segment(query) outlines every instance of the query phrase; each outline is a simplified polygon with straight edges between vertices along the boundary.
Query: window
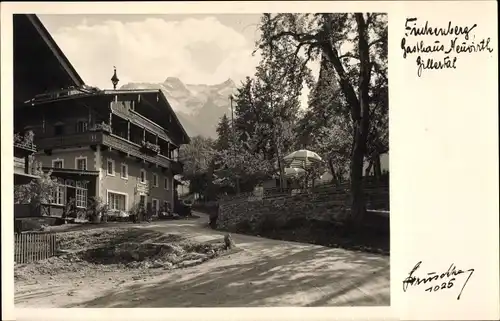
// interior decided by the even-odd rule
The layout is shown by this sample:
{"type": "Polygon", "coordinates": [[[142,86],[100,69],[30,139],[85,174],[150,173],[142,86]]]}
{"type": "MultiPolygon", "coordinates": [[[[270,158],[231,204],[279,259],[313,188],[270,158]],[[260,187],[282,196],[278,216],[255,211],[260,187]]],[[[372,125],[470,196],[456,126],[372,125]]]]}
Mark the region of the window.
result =
{"type": "Polygon", "coordinates": [[[79,170],[87,170],[87,158],[85,157],[77,157],[75,160],[75,168],[79,170]]]}
{"type": "Polygon", "coordinates": [[[154,187],[158,187],[158,175],[154,173],[153,174],[153,185],[154,187]]]}
{"type": "Polygon", "coordinates": [[[159,209],[159,200],[157,199],[152,199],[152,209],[154,213],[158,213],[159,209]]]}
{"type": "Polygon", "coordinates": [[[86,132],[88,129],[88,122],[86,121],[78,121],[77,124],[76,128],[76,132],[81,133],[86,132]]]}
{"type": "Polygon", "coordinates": [[[52,160],[52,167],[55,168],[63,168],[64,166],[64,161],[60,159],[55,159],[57,160],[52,160]]]}
{"type": "Polygon", "coordinates": [[[141,169],[140,174],[140,182],[142,183],[146,183],[146,171],[143,169],[141,169]]]}
{"type": "Polygon", "coordinates": [[[169,190],[170,188],[170,181],[169,177],[165,177],[164,182],[164,189],[169,190]]]}
{"type": "Polygon", "coordinates": [[[86,184],[82,183],[84,182],[77,181],[76,184],[76,207],[82,208],[86,208],[87,206],[87,191],[86,184]]]}
{"type": "Polygon", "coordinates": [[[122,194],[108,191],[108,204],[110,209],[116,211],[125,211],[126,209],[126,194],[122,194]]]}
{"type": "Polygon", "coordinates": [[[109,176],[113,176],[115,175],[114,166],[114,160],[110,159],[108,159],[107,162],[107,173],[109,176]]]}
{"type": "Polygon", "coordinates": [[[121,164],[121,178],[126,179],[128,179],[128,165],[126,164],[121,164]]]}
{"type": "Polygon", "coordinates": [[[64,125],[62,124],[58,124],[54,126],[54,132],[55,136],[60,136],[64,135],[64,125]]]}
{"type": "Polygon", "coordinates": [[[60,185],[58,186],[57,186],[52,196],[51,204],[56,205],[64,205],[64,197],[65,187],[61,185],[60,185]]]}

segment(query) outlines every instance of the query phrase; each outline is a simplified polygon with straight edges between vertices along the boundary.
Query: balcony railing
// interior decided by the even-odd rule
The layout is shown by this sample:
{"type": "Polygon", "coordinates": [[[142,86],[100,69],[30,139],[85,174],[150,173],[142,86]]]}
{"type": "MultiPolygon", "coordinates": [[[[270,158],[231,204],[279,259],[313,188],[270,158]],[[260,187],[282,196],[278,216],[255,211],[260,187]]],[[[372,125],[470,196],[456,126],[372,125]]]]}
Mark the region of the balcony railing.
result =
{"type": "Polygon", "coordinates": [[[142,128],[144,128],[151,133],[157,134],[159,138],[160,138],[166,141],[170,141],[165,131],[165,129],[132,110],[131,110],[121,103],[117,102],[111,104],[112,113],[124,119],[128,119],[129,120],[136,125],[142,128]]]}
{"type": "Polygon", "coordinates": [[[104,132],[111,133],[112,129],[110,125],[104,122],[101,122],[103,123],[93,125],[93,126],[89,128],[89,131],[100,131],[104,132]]]}
{"type": "Polygon", "coordinates": [[[14,157],[14,173],[21,173],[25,174],[34,175],[41,170],[41,163],[30,160],[30,157],[14,157]]]}
{"type": "Polygon", "coordinates": [[[160,146],[156,144],[151,143],[147,141],[142,141],[142,145],[143,149],[145,149],[157,154],[160,153],[160,146]]]}
{"type": "Polygon", "coordinates": [[[160,166],[166,168],[171,168],[172,164],[171,160],[160,155],[151,155],[147,154],[142,151],[142,146],[131,142],[124,139],[115,135],[104,135],[102,144],[110,147],[120,151],[126,153],[131,156],[146,160],[146,161],[160,166]]]}
{"type": "Polygon", "coordinates": [[[33,132],[29,131],[24,135],[22,135],[18,133],[14,134],[14,147],[34,152],[36,151],[36,146],[34,143],[34,136],[33,132]]]}
{"type": "Polygon", "coordinates": [[[71,147],[80,146],[96,145],[102,143],[103,132],[90,131],[76,134],[40,138],[36,141],[39,148],[44,150],[48,149],[63,148],[67,148],[71,147]]]}

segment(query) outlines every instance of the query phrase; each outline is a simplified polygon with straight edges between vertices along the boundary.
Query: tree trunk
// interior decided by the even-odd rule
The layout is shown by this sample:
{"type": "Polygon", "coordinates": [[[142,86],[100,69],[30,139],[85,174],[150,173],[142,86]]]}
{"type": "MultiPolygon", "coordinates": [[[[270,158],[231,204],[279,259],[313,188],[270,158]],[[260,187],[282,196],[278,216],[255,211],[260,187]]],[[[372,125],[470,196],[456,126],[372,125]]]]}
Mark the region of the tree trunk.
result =
{"type": "Polygon", "coordinates": [[[367,39],[367,26],[362,13],[355,14],[357,24],[358,34],[359,34],[358,41],[360,64],[359,85],[358,91],[359,105],[359,114],[355,115],[360,117],[358,119],[354,116],[355,133],[354,143],[351,164],[351,213],[353,221],[357,223],[363,220],[366,209],[364,196],[362,176],[364,160],[364,156],[366,152],[366,144],[369,126],[369,90],[371,71],[371,66],[369,54],[369,47],[367,39]]]}
{"type": "MultiPolygon", "coordinates": [[[[354,127],[354,135],[353,148],[351,156],[350,176],[351,198],[351,217],[354,222],[359,222],[363,219],[365,212],[365,204],[362,179],[363,175],[364,156],[366,152],[366,143],[369,126],[369,95],[371,68],[367,31],[368,27],[362,13],[355,13],[358,35],[358,45],[360,65],[358,88],[358,93],[357,98],[355,91],[339,57],[337,49],[329,42],[320,43],[324,53],[332,63],[338,76],[337,80],[350,108],[350,112],[354,127]]],[[[327,35],[333,35],[333,31],[331,27],[332,14],[324,14],[324,30],[327,35]]]]}
{"type": "Polygon", "coordinates": [[[374,173],[377,180],[379,180],[382,175],[381,165],[380,156],[378,153],[375,155],[374,162],[374,173]]]}
{"type": "Polygon", "coordinates": [[[351,159],[350,177],[351,207],[351,218],[355,223],[359,223],[363,219],[365,210],[365,204],[362,180],[363,176],[362,174],[363,170],[364,153],[363,146],[363,134],[360,127],[360,124],[356,124],[356,133],[354,147],[351,159]]]}
{"type": "Polygon", "coordinates": [[[236,178],[236,192],[238,196],[240,193],[240,181],[238,175],[236,178]]]}
{"type": "Polygon", "coordinates": [[[338,183],[338,178],[336,177],[336,173],[334,168],[333,163],[331,159],[329,159],[328,162],[328,166],[331,172],[332,176],[332,183],[338,183]]]}
{"type": "Polygon", "coordinates": [[[371,169],[373,166],[373,161],[374,160],[370,159],[368,166],[365,170],[365,176],[369,176],[371,169]]]}

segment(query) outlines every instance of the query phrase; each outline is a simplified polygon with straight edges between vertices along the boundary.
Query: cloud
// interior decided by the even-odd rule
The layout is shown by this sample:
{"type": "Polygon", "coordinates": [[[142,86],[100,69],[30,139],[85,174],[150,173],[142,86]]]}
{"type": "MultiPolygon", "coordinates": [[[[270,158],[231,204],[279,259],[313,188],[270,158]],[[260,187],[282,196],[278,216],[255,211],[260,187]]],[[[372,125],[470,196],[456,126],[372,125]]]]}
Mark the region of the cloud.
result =
{"type": "Polygon", "coordinates": [[[117,70],[121,85],[129,82],[163,82],[168,76],[177,77],[186,83],[204,83],[208,84],[219,83],[231,78],[237,82],[248,75],[253,75],[258,61],[258,57],[252,57],[253,43],[233,29],[221,23],[214,16],[202,19],[190,18],[178,21],[168,21],[157,18],[148,18],[141,21],[125,22],[110,20],[90,25],[85,19],[78,25],[51,30],[53,37],[87,84],[110,89],[113,66],[117,66],[117,70]],[[201,51],[204,47],[208,50],[201,51]]]}

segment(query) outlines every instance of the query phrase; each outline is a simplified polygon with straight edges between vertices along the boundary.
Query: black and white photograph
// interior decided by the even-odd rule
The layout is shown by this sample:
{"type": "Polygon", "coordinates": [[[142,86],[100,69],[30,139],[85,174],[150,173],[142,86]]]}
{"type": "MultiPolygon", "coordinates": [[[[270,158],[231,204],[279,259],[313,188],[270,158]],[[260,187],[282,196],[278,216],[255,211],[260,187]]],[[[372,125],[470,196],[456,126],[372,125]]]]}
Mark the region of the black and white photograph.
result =
{"type": "Polygon", "coordinates": [[[255,14],[13,14],[14,231],[14,300],[16,308],[117,308],[214,307],[344,307],[390,306],[388,28],[389,14],[382,12],[310,13],[263,13],[255,14]]]}

